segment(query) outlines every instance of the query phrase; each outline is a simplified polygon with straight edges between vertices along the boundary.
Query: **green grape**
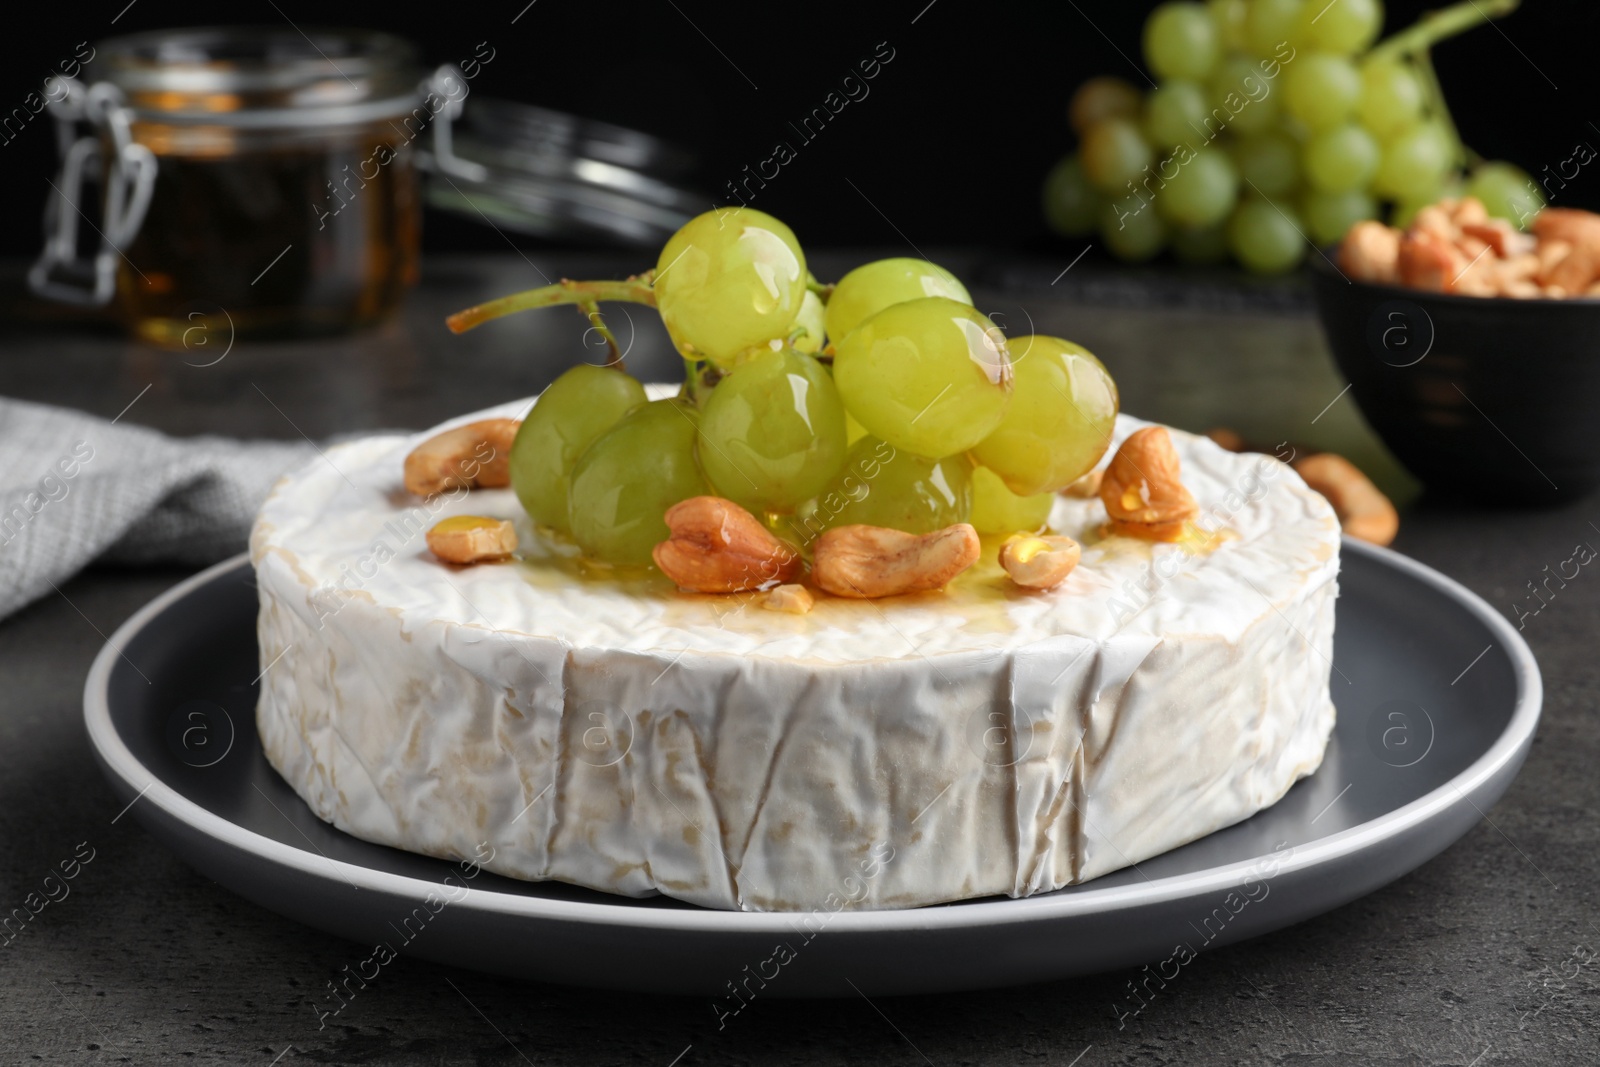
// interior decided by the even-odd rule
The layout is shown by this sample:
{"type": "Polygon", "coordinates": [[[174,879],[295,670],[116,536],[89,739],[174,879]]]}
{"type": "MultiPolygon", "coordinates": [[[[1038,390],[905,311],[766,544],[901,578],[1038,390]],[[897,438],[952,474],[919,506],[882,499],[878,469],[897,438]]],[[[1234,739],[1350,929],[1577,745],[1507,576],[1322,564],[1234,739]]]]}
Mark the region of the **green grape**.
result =
{"type": "Polygon", "coordinates": [[[1341,56],[1307,51],[1285,66],[1283,77],[1284,104],[1289,114],[1298,119],[1313,133],[1328,130],[1346,123],[1354,116],[1361,97],[1363,85],[1362,75],[1351,61],[1341,56]]]}
{"type": "Polygon", "coordinates": [[[1129,183],[1138,180],[1152,159],[1152,150],[1133,120],[1125,118],[1108,118],[1095,124],[1083,135],[1080,156],[1085,173],[1093,185],[1110,196],[1124,193],[1129,183]]]}
{"type": "Polygon", "coordinates": [[[1239,182],[1237,172],[1228,154],[1220,149],[1203,149],[1178,168],[1177,173],[1158,190],[1154,199],[1155,206],[1165,220],[1177,226],[1203,227],[1219,223],[1227,218],[1236,202],[1239,182]]]}
{"type": "Polygon", "coordinates": [[[1149,202],[1136,195],[1131,195],[1108,202],[1101,215],[1100,235],[1109,250],[1120,259],[1137,262],[1152,258],[1164,248],[1167,236],[1165,225],[1149,202]]]}
{"type": "Polygon", "coordinates": [[[1258,273],[1271,274],[1286,271],[1298,264],[1305,254],[1306,244],[1296,223],[1282,205],[1259,198],[1253,198],[1242,202],[1228,223],[1229,242],[1236,258],[1249,269],[1258,273]]]}
{"type": "Polygon", "coordinates": [[[1225,51],[1244,51],[1246,47],[1245,24],[1247,9],[1246,0],[1207,0],[1207,8],[1218,31],[1220,43],[1225,51]]]}
{"type": "Polygon", "coordinates": [[[1138,114],[1141,100],[1139,91],[1125,80],[1111,76],[1094,76],[1082,83],[1070,98],[1068,111],[1070,127],[1081,137],[1095,124],[1107,118],[1132,118],[1138,114]]]}
{"type": "Polygon", "coordinates": [[[1466,192],[1464,183],[1457,175],[1451,174],[1443,178],[1435,185],[1395,201],[1391,214],[1390,224],[1401,229],[1409,227],[1417,212],[1446,198],[1457,199],[1466,192]]]}
{"type": "Polygon", "coordinates": [[[1202,80],[1210,73],[1221,53],[1220,35],[1206,8],[1200,3],[1173,0],[1158,6],[1145,22],[1143,30],[1143,52],[1148,67],[1161,79],[1189,78],[1202,80]]]}
{"type": "Polygon", "coordinates": [[[698,412],[693,403],[680,397],[649,402],[633,410],[593,442],[581,455],[573,470],[568,494],[569,522],[573,537],[590,558],[607,563],[649,565],[653,547],[670,536],[663,515],[673,504],[708,491],[695,457],[698,412]]]}
{"type": "Polygon", "coordinates": [[[1301,200],[1302,215],[1311,239],[1321,246],[1331,245],[1339,242],[1356,222],[1377,218],[1378,206],[1375,200],[1361,189],[1332,193],[1315,190],[1308,191],[1301,200]]]}
{"type": "Polygon", "coordinates": [[[1376,38],[1382,26],[1384,13],[1381,0],[1313,0],[1303,6],[1298,17],[1295,44],[1302,48],[1345,55],[1364,52],[1376,38]]]}
{"type": "Polygon", "coordinates": [[[873,261],[852,270],[838,282],[826,306],[826,333],[836,344],[859,324],[889,306],[907,301],[929,297],[944,297],[970,306],[972,301],[968,291],[954,275],[944,268],[925,260],[901,257],[873,261]]]}
{"type": "Polygon", "coordinates": [[[1090,184],[1078,157],[1074,155],[1063,159],[1054,166],[1046,177],[1043,192],[1043,201],[1046,220],[1051,229],[1064,236],[1081,237],[1093,233],[1105,201],[1104,195],[1090,184]]]}
{"type": "Polygon", "coordinates": [[[535,522],[568,534],[568,483],[570,473],[583,451],[629,411],[646,402],[646,393],[639,382],[619,370],[581,363],[564,372],[541,395],[519,429],[512,446],[509,462],[511,484],[523,508],[535,522]]]}
{"type": "Polygon", "coordinates": [[[1386,140],[1420,122],[1426,98],[1421,84],[1410,68],[1398,62],[1371,62],[1362,69],[1362,89],[1357,111],[1360,123],[1381,140],[1386,140]]]}
{"type": "Polygon", "coordinates": [[[1084,347],[1060,338],[1036,335],[1014,340],[1016,382],[1011,408],[997,428],[972,451],[977,461],[999,475],[1014,493],[1024,496],[1061,489],[1077,480],[1097,463],[1109,445],[1119,403],[1116,385],[1102,364],[1084,347]]]}
{"type": "Polygon", "coordinates": [[[716,492],[755,513],[788,511],[817,494],[836,474],[846,454],[845,412],[835,385],[825,369],[813,358],[782,345],[752,350],[715,386],[700,413],[697,451],[701,467],[716,492]]]}
{"type": "Polygon", "coordinates": [[[849,410],[868,431],[899,449],[938,459],[967,450],[990,433],[1005,414],[1013,385],[1007,344],[1001,331],[984,315],[967,304],[937,296],[895,303],[866,320],[835,343],[834,377],[840,394],[849,410]]]}
{"type": "Polygon", "coordinates": [[[1398,200],[1414,199],[1439,186],[1451,168],[1454,152],[1454,143],[1448,132],[1436,123],[1424,122],[1402,133],[1382,147],[1380,163],[1372,180],[1374,191],[1381,195],[1398,200]]]}
{"type": "Polygon", "coordinates": [[[1208,137],[1213,138],[1224,129],[1240,136],[1259,135],[1275,128],[1281,113],[1280,94],[1256,62],[1242,56],[1232,56],[1223,61],[1207,85],[1212,107],[1205,124],[1208,137]]]}
{"type": "Polygon", "coordinates": [[[818,295],[808,289],[803,299],[800,311],[790,329],[791,335],[798,329],[804,329],[804,334],[795,338],[793,348],[801,353],[814,354],[821,350],[825,342],[825,321],[826,307],[818,295]]]}
{"type": "Polygon", "coordinates": [[[1350,124],[1316,134],[1305,144],[1303,156],[1303,165],[1309,184],[1319,191],[1334,193],[1363,189],[1371,181],[1379,165],[1381,150],[1373,136],[1360,126],[1350,124]]]}
{"type": "Polygon", "coordinates": [[[1168,234],[1173,255],[1183,263],[1198,264],[1213,264],[1225,261],[1229,254],[1225,222],[1202,228],[1175,228],[1168,234]]]}
{"type": "Polygon", "coordinates": [[[1303,0],[1248,0],[1245,21],[1245,38],[1247,49],[1258,57],[1264,58],[1274,56],[1280,47],[1290,43],[1295,38],[1303,0]]]}
{"type": "Polygon", "coordinates": [[[1174,80],[1165,83],[1150,93],[1146,100],[1144,116],[1144,129],[1152,143],[1165,151],[1170,151],[1178,145],[1201,145],[1207,140],[1204,122],[1210,111],[1205,90],[1196,81],[1174,80]]]}
{"type": "Polygon", "coordinates": [[[746,349],[776,337],[784,337],[797,317],[807,289],[805,259],[791,230],[780,221],[758,210],[743,207],[712,210],[689,221],[664,246],[657,266],[654,289],[662,320],[679,351],[724,365],[746,349]]]}
{"type": "Polygon", "coordinates": [[[847,445],[853,446],[861,438],[868,436],[866,429],[851,415],[846,410],[845,419],[847,445]]]}
{"type": "Polygon", "coordinates": [[[1235,141],[1232,146],[1232,154],[1241,179],[1246,188],[1270,198],[1287,197],[1299,184],[1301,179],[1300,160],[1300,147],[1292,137],[1282,133],[1269,133],[1235,141]]]}
{"type": "Polygon", "coordinates": [[[1035,533],[1047,524],[1056,496],[1052,491],[1024,497],[1013,493],[999,476],[985,467],[979,466],[971,472],[972,502],[969,522],[980,534],[1005,535],[1020,532],[1035,533]]]}
{"type": "Polygon", "coordinates": [[[799,540],[806,541],[827,529],[845,525],[866,524],[923,534],[968,520],[972,506],[971,465],[965,456],[955,455],[937,461],[910,453],[869,435],[853,445],[838,476],[818,496],[799,511],[790,523],[799,540]]]}
{"type": "Polygon", "coordinates": [[[1524,228],[1545,204],[1542,192],[1526,172],[1507,162],[1492,161],[1479,164],[1473,172],[1466,186],[1466,194],[1477,198],[1483,203],[1491,216],[1504,219],[1524,228]]]}

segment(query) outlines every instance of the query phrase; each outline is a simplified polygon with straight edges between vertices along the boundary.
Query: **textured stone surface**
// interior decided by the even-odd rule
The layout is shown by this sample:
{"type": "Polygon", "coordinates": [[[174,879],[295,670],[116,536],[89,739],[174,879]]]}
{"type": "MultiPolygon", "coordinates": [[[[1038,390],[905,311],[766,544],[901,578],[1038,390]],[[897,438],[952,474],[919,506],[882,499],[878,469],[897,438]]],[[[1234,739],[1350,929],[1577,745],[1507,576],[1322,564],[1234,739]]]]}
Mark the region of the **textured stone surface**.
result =
{"type": "MultiPolygon", "coordinates": [[[[708,1003],[515,983],[400,959],[319,1033],[313,1008],[326,982],[361,953],[246,902],[199,877],[126,818],[93,763],[80,719],[81,681],[105,634],[185,572],[94,570],[0,626],[0,909],[18,905],[86,841],[94,858],[0,956],[0,1061],[13,1064],[206,1063],[582,1064],[813,1063],[1142,1065],[1338,1064],[1342,1067],[1593,1063],[1600,1059],[1600,919],[1594,887],[1600,849],[1600,729],[1595,720],[1600,680],[1600,579],[1585,570],[1525,625],[1547,682],[1544,718],[1524,771],[1484,822],[1420,870],[1354,904],[1274,935],[1202,955],[1137,1015],[1116,1024],[1133,971],[992,993],[829,1003],[756,1001],[720,1031],[708,1003]]],[[[438,323],[442,312],[475,298],[542,281],[522,259],[439,266],[401,324],[353,341],[237,347],[221,364],[205,369],[107,337],[61,337],[6,327],[0,347],[0,393],[76,405],[110,416],[154,382],[125,418],[177,432],[233,432],[290,438],[383,426],[422,425],[543,385],[577,346],[582,323],[553,311],[452,340],[438,323]]],[[[1152,309],[1141,312],[979,292],[984,307],[1029,311],[1039,332],[1060,332],[1096,349],[1118,375],[1129,411],[1197,430],[1228,421],[1262,439],[1291,438],[1371,453],[1348,396],[1311,424],[1340,388],[1310,317],[1152,309]]],[[[1544,567],[1568,558],[1578,540],[1600,545],[1600,500],[1531,512],[1472,510],[1421,501],[1406,508],[1398,549],[1455,576],[1505,612],[1544,567]]],[[[653,324],[637,313],[639,371],[666,373],[672,360],[653,324]]],[[[624,272],[629,263],[540,262],[550,276],[624,272]]]]}

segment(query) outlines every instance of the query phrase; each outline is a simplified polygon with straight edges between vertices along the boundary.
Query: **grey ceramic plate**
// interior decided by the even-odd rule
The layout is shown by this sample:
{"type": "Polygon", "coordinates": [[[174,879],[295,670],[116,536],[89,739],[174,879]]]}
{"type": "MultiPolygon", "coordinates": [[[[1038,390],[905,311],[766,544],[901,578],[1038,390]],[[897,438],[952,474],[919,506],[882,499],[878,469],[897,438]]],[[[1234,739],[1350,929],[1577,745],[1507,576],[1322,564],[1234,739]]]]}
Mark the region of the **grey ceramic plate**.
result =
{"type": "Polygon", "coordinates": [[[787,914],[718,913],[664,899],[630,900],[555,883],[523,883],[484,873],[462,882],[456,866],[359,841],[319,821],[264,761],[254,731],[256,598],[250,567],[242,556],[201,573],[152,602],[120,628],[94,663],[84,693],[89,734],[110,783],[150,831],[205,875],[263,906],[353,942],[352,960],[365,960],[379,943],[403,954],[501,974],[567,983],[725,997],[731,1011],[730,983],[776,997],[933,992],[1026,983],[1145,963],[1172,969],[1193,953],[1288,926],[1349,902],[1419,866],[1474,826],[1512,780],[1531,742],[1541,703],[1541,679],[1528,647],[1493,609],[1453,581],[1397,554],[1346,541],[1338,607],[1333,684],[1339,722],[1323,767],[1269,810],[1189,845],[1087,884],[1022,900],[997,898],[915,910],[787,914]]]}

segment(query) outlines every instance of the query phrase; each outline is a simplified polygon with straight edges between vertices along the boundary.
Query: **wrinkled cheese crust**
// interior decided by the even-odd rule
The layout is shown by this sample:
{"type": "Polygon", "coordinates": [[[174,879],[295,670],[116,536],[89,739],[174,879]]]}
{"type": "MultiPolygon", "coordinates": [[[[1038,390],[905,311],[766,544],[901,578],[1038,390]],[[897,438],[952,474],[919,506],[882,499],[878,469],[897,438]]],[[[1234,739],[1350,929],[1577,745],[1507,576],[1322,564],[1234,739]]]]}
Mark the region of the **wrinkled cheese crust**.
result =
{"type": "MultiPolygon", "coordinates": [[[[507,489],[419,501],[401,488],[402,459],[423,436],[379,436],[341,445],[276,486],[252,533],[263,669],[257,722],[267,758],[320,817],[362,839],[443,858],[492,857],[483,866],[512,878],[560,880],[635,897],[659,892],[714,909],[781,910],[906,907],[997,894],[1024,896],[1091,879],[1198,838],[1264,809],[1320,764],[1335,716],[1329,693],[1339,527],[1327,503],[1274,458],[1228,454],[1205,439],[1173,431],[1187,484],[1220,534],[1206,550],[1102,536],[1099,501],[1059,498],[1050,526],[1084,542],[1082,561],[1063,586],[1040,594],[1015,589],[995,564],[995,546],[945,593],[862,603],[825,597],[804,617],[761,609],[758,598],[682,595],[660,576],[584,576],[570,551],[540,539],[507,489]],[[423,543],[428,525],[455,513],[513,518],[522,546],[518,562],[456,569],[435,562],[423,543]]],[[[525,401],[459,420],[522,413],[525,401]]],[[[1144,423],[1122,416],[1117,441],[1144,423]]]]}

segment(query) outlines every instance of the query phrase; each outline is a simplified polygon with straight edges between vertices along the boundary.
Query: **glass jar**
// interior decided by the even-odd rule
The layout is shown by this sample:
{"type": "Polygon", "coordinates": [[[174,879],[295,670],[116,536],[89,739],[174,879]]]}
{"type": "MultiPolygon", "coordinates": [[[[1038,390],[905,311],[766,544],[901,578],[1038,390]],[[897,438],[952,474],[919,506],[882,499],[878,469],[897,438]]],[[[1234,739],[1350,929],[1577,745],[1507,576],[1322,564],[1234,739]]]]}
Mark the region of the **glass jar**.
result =
{"type": "Polygon", "coordinates": [[[29,276],[33,290],[51,298],[111,307],[136,336],[169,347],[183,347],[196,328],[227,330],[229,336],[291,336],[336,332],[373,323],[392,311],[417,274],[420,201],[412,143],[448,100],[421,89],[412,47],[389,35],[359,31],[297,30],[289,27],[158,31],[101,42],[86,69],[87,86],[71,81],[48,98],[62,128],[63,171],[47,210],[48,246],[29,276]],[[77,217],[90,179],[102,184],[100,247],[88,263],[78,253],[77,217]],[[93,129],[88,137],[76,136],[84,121],[93,129]]]}

